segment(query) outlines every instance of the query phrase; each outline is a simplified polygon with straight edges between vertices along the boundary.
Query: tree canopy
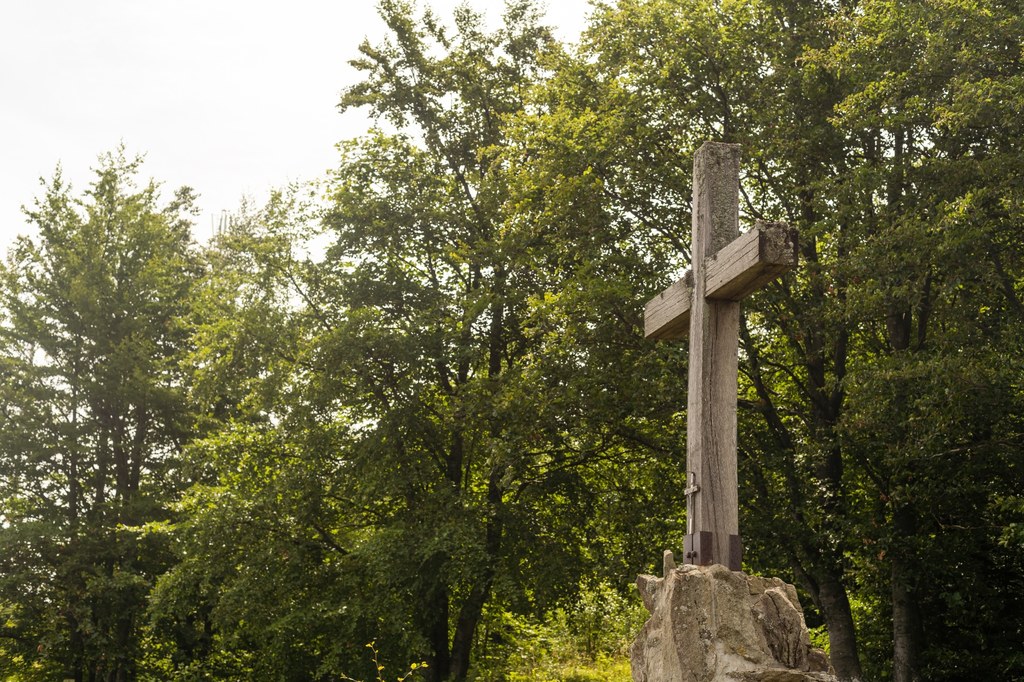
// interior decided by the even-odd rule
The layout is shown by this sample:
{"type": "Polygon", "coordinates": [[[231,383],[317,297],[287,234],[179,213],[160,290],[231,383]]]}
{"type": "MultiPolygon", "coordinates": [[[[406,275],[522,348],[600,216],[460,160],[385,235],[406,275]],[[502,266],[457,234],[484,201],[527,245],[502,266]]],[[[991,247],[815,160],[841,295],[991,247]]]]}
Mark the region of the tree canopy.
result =
{"type": "Polygon", "coordinates": [[[368,111],[374,128],[340,145],[339,165],[318,187],[281,190],[264,206],[243,206],[229,228],[202,248],[190,240],[191,191],[183,188],[164,206],[156,183],[139,186],[140,162],[117,152],[101,158],[94,183],[79,197],[56,175],[27,214],[39,233],[14,245],[0,276],[0,671],[12,680],[420,679],[431,680],[619,679],[639,600],[630,588],[636,573],[657,571],[662,550],[683,544],[687,347],[643,340],[642,305],[688,265],[692,153],[707,139],[741,143],[741,224],[784,219],[800,232],[800,267],[743,304],[739,406],[740,495],[746,571],[777,574],[798,585],[816,640],[827,646],[839,679],[1016,679],[1024,676],[1024,499],[1022,495],[1024,225],[1024,6],[998,0],[628,0],[597,4],[578,45],[559,45],[528,0],[510,1],[497,29],[465,6],[450,21],[402,0],[381,0],[388,39],[359,47],[359,82],[344,91],[339,107],[368,111]]]}

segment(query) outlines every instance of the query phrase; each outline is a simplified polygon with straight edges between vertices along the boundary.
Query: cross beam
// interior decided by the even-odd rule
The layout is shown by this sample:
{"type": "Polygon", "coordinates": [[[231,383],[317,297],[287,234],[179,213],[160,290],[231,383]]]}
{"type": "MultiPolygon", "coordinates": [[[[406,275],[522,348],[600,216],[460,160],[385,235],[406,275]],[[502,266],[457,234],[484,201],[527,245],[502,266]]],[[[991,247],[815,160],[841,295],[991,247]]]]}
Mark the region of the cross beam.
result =
{"type": "Polygon", "coordinates": [[[797,234],[784,223],[756,223],[753,230],[740,236],[738,227],[739,145],[705,142],[695,155],[693,172],[692,249],[693,269],[645,305],[645,337],[662,340],[690,339],[687,427],[687,531],[684,550],[686,563],[701,565],[719,563],[740,571],[742,550],[738,524],[737,425],[736,411],[737,395],[739,301],[797,264],[797,234]]]}

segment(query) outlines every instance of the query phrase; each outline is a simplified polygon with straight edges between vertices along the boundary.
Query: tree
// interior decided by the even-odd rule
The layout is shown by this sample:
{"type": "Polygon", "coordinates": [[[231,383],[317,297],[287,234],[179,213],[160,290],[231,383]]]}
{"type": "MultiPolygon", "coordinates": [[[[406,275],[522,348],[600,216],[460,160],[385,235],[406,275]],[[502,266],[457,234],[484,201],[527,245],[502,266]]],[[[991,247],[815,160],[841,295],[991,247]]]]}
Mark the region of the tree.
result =
{"type": "Polygon", "coordinates": [[[61,674],[76,679],[132,680],[137,677],[144,598],[153,580],[169,559],[164,548],[140,529],[147,523],[164,519],[176,488],[170,471],[192,421],[184,402],[186,378],[177,364],[189,336],[183,322],[197,267],[190,241],[191,192],[182,188],[165,208],[158,207],[158,187],[152,182],[138,189],[134,183],[141,163],[120,151],[102,157],[94,181],[81,199],[74,198],[58,172],[28,216],[38,230],[38,238],[19,238],[2,270],[3,360],[12,377],[4,394],[3,429],[5,448],[0,539],[4,546],[0,593],[12,645],[4,648],[6,666],[33,661],[41,679],[61,674]]]}
{"type": "MultiPolygon", "coordinates": [[[[842,152],[841,140],[827,120],[839,94],[825,71],[798,71],[797,58],[812,45],[828,45],[821,6],[759,3],[649,2],[625,2],[597,13],[578,56],[563,63],[547,89],[545,120],[554,130],[544,140],[580,139],[573,148],[572,170],[549,172],[552,184],[566,186],[585,176],[599,189],[591,198],[621,221],[626,238],[645,243],[652,254],[671,248],[684,262],[688,257],[689,177],[693,151],[706,139],[742,142],[752,156],[744,163],[745,218],[788,219],[801,229],[805,262],[817,256],[815,216],[799,210],[810,195],[799,183],[809,183],[842,152]]],[[[781,562],[807,579],[802,581],[828,621],[834,659],[841,676],[860,676],[851,612],[844,589],[842,549],[819,544],[828,531],[782,520],[763,530],[767,535],[783,533],[784,542],[770,543],[791,550],[781,562]]],[[[792,444],[801,440],[815,444],[828,442],[838,420],[828,394],[826,347],[835,343],[842,353],[842,329],[830,339],[813,310],[830,305],[819,282],[802,291],[801,331],[811,331],[815,346],[787,358],[786,366],[809,372],[814,381],[804,384],[818,393],[798,406],[818,432],[804,439],[776,430],[784,459],[765,470],[791,471],[794,485],[811,478],[794,470],[792,444]]],[[[813,465],[811,475],[841,476],[841,469],[827,473],[835,455],[823,449],[803,461],[813,465]]],[[[662,274],[646,280],[648,297],[663,287],[672,269],[663,265],[662,274]]],[[[791,277],[757,300],[769,300],[799,279],[791,277]]],[[[770,338],[776,338],[777,317],[768,315],[763,328],[770,338]]],[[[749,332],[744,339],[750,362],[758,361],[749,332]]],[[[751,542],[751,561],[761,559],[760,546],[751,542]]],[[[538,154],[548,156],[565,154],[561,147],[552,152],[549,146],[538,154]]],[[[759,398],[745,405],[770,407],[772,402],[759,398]]],[[[841,522],[842,515],[825,514],[826,523],[841,522]]],[[[750,472],[751,459],[744,458],[744,473],[750,472]]],[[[752,541],[761,533],[754,530],[746,532],[752,541]]],[[[802,500],[822,499],[801,493],[802,500]]],[[[770,508],[779,508],[777,499],[771,499],[770,508]]]]}
{"type": "Polygon", "coordinates": [[[390,568],[412,591],[411,620],[427,644],[433,679],[466,679],[476,632],[490,599],[516,604],[557,599],[566,584],[576,585],[586,546],[598,544],[585,518],[597,492],[585,472],[625,457],[623,429],[612,428],[618,408],[595,370],[606,370],[609,351],[636,344],[635,297],[621,298],[625,267],[609,273],[603,287],[585,292],[587,305],[608,297],[590,311],[571,289],[596,283],[602,274],[567,237],[534,224],[510,204],[509,171],[521,158],[504,155],[506,118],[523,111],[525,93],[541,75],[538,56],[552,41],[527,3],[509,4],[503,29],[485,36],[471,11],[459,10],[451,38],[428,14],[420,27],[408,20],[410,7],[388,2],[382,8],[395,40],[379,49],[363,46],[366,80],[346,93],[342,106],[363,105],[408,133],[374,135],[346,148],[328,224],[336,236],[327,260],[347,264],[326,281],[322,300],[344,301],[331,335],[319,342],[343,371],[324,374],[353,423],[360,425],[351,448],[353,494],[376,508],[378,534],[393,537],[409,562],[390,568]],[[597,318],[610,310],[612,295],[619,296],[612,320],[597,318]],[[570,310],[583,316],[578,325],[565,323],[570,310]]]}
{"type": "Polygon", "coordinates": [[[330,418],[297,394],[314,366],[308,337],[321,323],[317,305],[304,305],[314,263],[303,260],[299,251],[317,214],[300,187],[274,193],[264,207],[245,206],[201,254],[206,266],[191,308],[191,350],[182,362],[192,378],[189,397],[198,410],[203,432],[185,450],[180,476],[191,483],[178,505],[179,515],[164,529],[177,561],[158,581],[147,610],[157,646],[152,653],[165,678],[260,679],[332,679],[363,664],[363,644],[375,637],[388,638],[390,651],[407,644],[402,637],[403,623],[369,632],[347,602],[365,586],[356,580],[363,570],[348,554],[351,522],[332,485],[333,471],[346,465],[337,456],[330,418]]]}
{"type": "MultiPolygon", "coordinates": [[[[613,574],[617,583],[652,564],[651,550],[638,540],[672,533],[669,516],[681,497],[669,465],[676,448],[663,424],[676,409],[658,390],[683,379],[681,371],[652,384],[637,367],[652,360],[640,338],[637,262],[651,264],[637,244],[622,240],[604,214],[582,214],[572,225],[561,225],[554,201],[529,187],[510,189],[531,152],[506,134],[512,116],[522,113],[527,91],[541,76],[540,53],[554,45],[527,3],[510,4],[503,29],[485,35],[478,16],[460,9],[453,34],[428,14],[417,24],[405,3],[384,3],[381,13],[393,33],[390,43],[362,48],[366,80],[346,93],[343,106],[365,106],[395,127],[344,145],[325,223],[330,244],[322,263],[265,257],[273,238],[272,220],[230,262],[254,261],[257,268],[224,289],[243,292],[232,319],[284,319],[284,345],[267,344],[266,362],[286,353],[284,391],[261,391],[277,380],[259,375],[239,394],[228,379],[229,395],[270,395],[249,413],[226,408],[236,419],[195,449],[213,459],[211,478],[188,495],[189,518],[181,525],[185,560],[161,582],[156,615],[188,646],[239,652],[249,674],[296,675],[354,674],[365,641],[377,639],[381,661],[392,669],[426,657],[428,679],[467,679],[484,619],[505,609],[540,615],[574,597],[582,582],[613,574]],[[290,290],[294,310],[284,314],[247,294],[270,280],[290,290]],[[653,531],[627,536],[634,523],[653,531]],[[261,593],[250,603],[233,595],[261,593]],[[648,408],[632,410],[635,396],[648,408]]],[[[236,342],[219,333],[202,366],[215,368],[236,342]]],[[[578,206],[585,209],[588,189],[581,185],[578,206]]]]}
{"type": "MultiPolygon", "coordinates": [[[[950,615],[965,607],[960,598],[974,604],[971,613],[1004,612],[982,585],[1002,568],[1012,580],[1014,562],[1000,549],[991,519],[992,503],[1019,485],[1013,463],[1020,439],[1018,393],[1012,385],[1020,370],[1006,358],[1018,356],[1020,313],[1018,286],[1021,270],[1019,230],[1010,227],[1020,187],[1011,169],[1021,164],[1020,145],[1012,140],[1020,124],[988,108],[988,93],[999,90],[1005,103],[1020,101],[1020,10],[1002,3],[866,3],[842,23],[843,32],[830,54],[830,68],[845,70],[856,87],[836,108],[838,129],[858,131],[852,147],[863,154],[861,186],[876,205],[862,216],[867,228],[859,248],[870,271],[856,270],[850,292],[861,302],[856,311],[869,320],[850,386],[851,422],[846,435],[878,500],[873,517],[885,531],[875,539],[889,572],[880,582],[890,590],[893,625],[893,679],[901,681],[976,674],[987,667],[993,676],[1006,676],[1005,662],[955,655],[945,649],[950,615]],[[889,55],[884,69],[872,63],[879,52],[889,55]],[[960,472],[951,483],[946,476],[951,466],[960,472]],[[884,416],[867,404],[886,406],[884,416]]],[[[999,642],[1001,628],[982,617],[961,635],[999,642]]]]}
{"type": "MultiPolygon", "coordinates": [[[[1006,229],[1017,214],[1015,120],[993,101],[1017,101],[1019,48],[1017,18],[1003,5],[873,3],[837,8],[834,3],[625,1],[597,12],[578,56],[562,61],[542,90],[532,150],[554,196],[566,196],[582,182],[596,187],[587,210],[620,216],[633,239],[660,239],[686,259],[689,152],[707,138],[743,143],[745,218],[784,219],[801,230],[801,269],[751,300],[743,332],[745,382],[741,389],[741,467],[748,560],[762,570],[790,570],[828,626],[833,664],[844,680],[862,677],[860,638],[867,642],[870,671],[878,676],[894,660],[894,677],[957,675],[934,632],[948,633],[952,597],[927,600],[918,579],[927,575],[950,587],[957,579],[983,584],[993,564],[1015,565],[997,545],[1003,525],[990,524],[993,506],[1016,486],[1012,458],[1019,438],[1013,365],[996,359],[1017,356],[1018,244],[1006,229]],[[875,641],[868,622],[879,613],[893,613],[892,645],[875,641]],[[969,471],[952,495],[942,476],[951,456],[969,471]],[[972,555],[990,557],[972,566],[948,557],[952,546],[973,546],[972,555]],[[850,595],[873,606],[869,616],[856,623],[850,595]],[[965,45],[978,43],[986,50],[967,55],[965,45]],[[946,417],[936,405],[947,405],[958,418],[946,417]],[[964,402],[949,399],[956,385],[964,402]]],[[[977,620],[959,631],[1002,639],[977,620]]],[[[1005,672],[981,657],[966,665],[1005,672]]],[[[650,295],[667,282],[650,279],[650,295]]],[[[973,594],[987,604],[985,589],[973,594]]]]}
{"type": "Polygon", "coordinates": [[[1011,2],[953,0],[835,2],[634,0],[599,6],[578,50],[556,46],[529,3],[513,2],[494,34],[466,7],[456,12],[454,29],[405,2],[386,0],[380,8],[391,38],[360,50],[363,81],[346,91],[341,107],[367,107],[378,127],[345,145],[323,212],[308,212],[287,192],[241,218],[199,258],[187,243],[187,192],[159,211],[154,187],[132,187],[138,163],[109,156],[83,201],[56,180],[33,212],[40,239],[22,241],[2,273],[0,366],[9,378],[1,387],[0,664],[4,673],[100,678],[173,677],[320,679],[369,674],[366,642],[390,671],[426,658],[428,680],[468,680],[484,652],[502,651],[526,616],[543,618],[582,599],[587,589],[651,570],[662,547],[679,547],[682,531],[686,348],[642,341],[639,308],[687,263],[691,154],[706,138],[743,143],[743,221],[785,219],[800,230],[802,267],[749,300],[741,332],[740,463],[747,569],[790,575],[806,594],[809,621],[827,626],[833,663],[841,679],[1019,678],[1024,553],[1020,470],[1024,167],[1021,146],[1021,13],[1011,2]],[[322,219],[323,259],[302,255],[322,219]]]}

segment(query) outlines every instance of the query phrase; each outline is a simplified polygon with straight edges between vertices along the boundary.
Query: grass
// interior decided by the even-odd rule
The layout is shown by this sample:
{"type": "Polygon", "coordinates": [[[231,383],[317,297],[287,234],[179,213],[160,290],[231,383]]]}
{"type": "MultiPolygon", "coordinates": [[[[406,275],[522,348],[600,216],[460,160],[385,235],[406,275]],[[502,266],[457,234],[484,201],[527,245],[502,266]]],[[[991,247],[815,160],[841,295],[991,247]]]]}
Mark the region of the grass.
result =
{"type": "Polygon", "coordinates": [[[525,671],[521,670],[510,673],[508,682],[632,682],[629,660],[624,658],[618,658],[601,657],[594,663],[574,663],[548,667],[543,667],[525,671]]]}

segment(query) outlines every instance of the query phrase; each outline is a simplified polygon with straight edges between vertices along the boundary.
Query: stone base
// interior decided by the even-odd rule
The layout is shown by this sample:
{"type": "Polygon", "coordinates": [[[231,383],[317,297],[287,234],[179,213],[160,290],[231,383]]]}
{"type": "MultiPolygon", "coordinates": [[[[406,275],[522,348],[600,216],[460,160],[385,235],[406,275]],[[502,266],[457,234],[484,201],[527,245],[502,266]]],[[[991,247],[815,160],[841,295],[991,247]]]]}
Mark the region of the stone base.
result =
{"type": "Polygon", "coordinates": [[[645,605],[651,615],[630,650],[633,682],[711,682],[725,681],[774,682],[834,681],[826,653],[812,647],[795,588],[777,578],[762,578],[731,571],[723,565],[702,566],[686,565],[676,569],[670,553],[666,553],[666,577],[638,576],[637,584],[645,605]]]}

